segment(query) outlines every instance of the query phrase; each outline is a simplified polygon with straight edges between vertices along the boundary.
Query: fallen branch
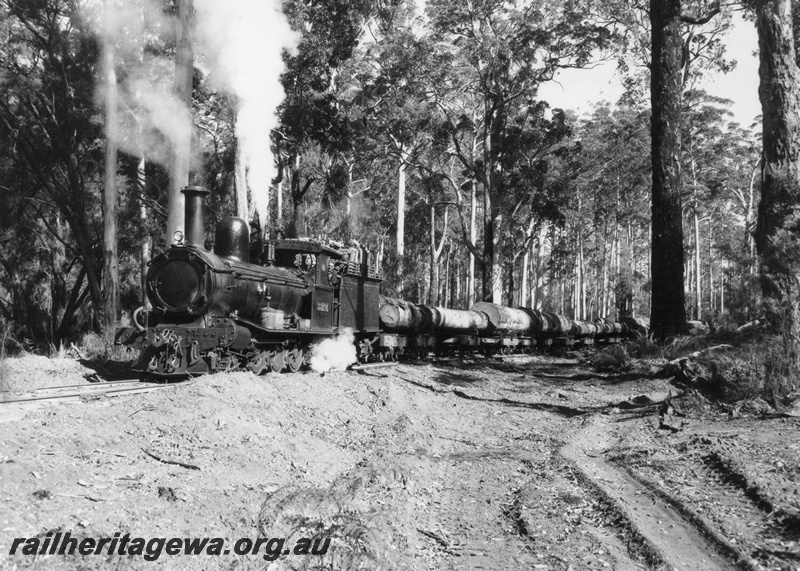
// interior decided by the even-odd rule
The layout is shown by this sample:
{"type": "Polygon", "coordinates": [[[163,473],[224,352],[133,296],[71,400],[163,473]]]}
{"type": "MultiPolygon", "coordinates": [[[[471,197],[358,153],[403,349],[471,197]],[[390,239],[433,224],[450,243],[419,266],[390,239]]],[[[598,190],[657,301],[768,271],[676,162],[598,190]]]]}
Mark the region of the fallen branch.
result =
{"type": "Polygon", "coordinates": [[[97,449],[93,452],[110,455],[126,458],[128,457],[127,455],[123,453],[119,453],[101,450],[97,449]]]}
{"type": "Polygon", "coordinates": [[[756,328],[765,324],[766,321],[763,317],[744,324],[736,329],[737,332],[743,332],[752,329],[756,328]]]}
{"type": "Polygon", "coordinates": [[[695,359],[707,354],[721,350],[733,349],[734,347],[731,345],[725,344],[710,347],[697,351],[685,356],[675,360],[674,360],[669,363],[676,363],[683,359],[695,359]]]}
{"type": "Polygon", "coordinates": [[[71,343],[70,351],[74,351],[78,356],[80,359],[85,360],[89,360],[74,343],[71,343]]]}
{"type": "Polygon", "coordinates": [[[167,458],[163,458],[151,452],[146,449],[142,448],[143,452],[154,459],[166,464],[170,464],[180,466],[188,469],[199,470],[201,468],[195,465],[167,458]]]}
{"type": "Polygon", "coordinates": [[[76,495],[70,494],[56,493],[55,496],[82,499],[86,499],[93,502],[104,502],[109,500],[103,498],[99,498],[87,495],[76,495]]]}

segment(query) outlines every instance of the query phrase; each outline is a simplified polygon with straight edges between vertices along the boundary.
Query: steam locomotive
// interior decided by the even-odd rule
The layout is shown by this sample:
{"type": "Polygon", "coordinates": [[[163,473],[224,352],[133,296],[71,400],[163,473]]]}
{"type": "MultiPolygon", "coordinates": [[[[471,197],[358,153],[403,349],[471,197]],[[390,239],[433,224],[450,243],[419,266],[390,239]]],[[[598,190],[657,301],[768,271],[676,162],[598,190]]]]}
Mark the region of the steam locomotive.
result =
{"type": "Polygon", "coordinates": [[[248,223],[237,217],[222,218],[216,229],[213,252],[204,248],[203,204],[208,191],[198,186],[183,189],[186,200],[185,234],[176,231],[170,246],[150,262],[145,282],[146,294],[153,309],[139,308],[134,314],[134,327],[118,328],[115,342],[140,349],[132,370],[149,375],[172,377],[246,368],[254,373],[300,370],[314,344],[350,329],[354,336],[359,361],[395,359],[402,355],[423,357],[431,353],[470,352],[505,353],[558,342],[614,342],[633,329],[624,323],[572,321],[558,314],[513,308],[482,302],[465,311],[429,307],[379,295],[382,275],[376,259],[360,246],[295,239],[250,242],[248,223]]]}

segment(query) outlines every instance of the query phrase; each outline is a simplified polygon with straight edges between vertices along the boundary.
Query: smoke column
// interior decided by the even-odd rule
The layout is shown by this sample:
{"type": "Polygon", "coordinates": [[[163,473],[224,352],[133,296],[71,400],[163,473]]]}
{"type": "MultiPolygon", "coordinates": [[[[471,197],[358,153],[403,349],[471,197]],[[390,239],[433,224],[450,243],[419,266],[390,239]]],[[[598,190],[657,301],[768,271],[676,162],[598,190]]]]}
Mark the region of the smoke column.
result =
{"type": "Polygon", "coordinates": [[[284,68],[282,57],[283,49],[294,50],[300,38],[290,27],[282,9],[280,0],[195,0],[196,38],[197,45],[204,52],[215,85],[238,99],[236,133],[248,171],[247,177],[256,211],[262,224],[266,221],[270,182],[274,178],[275,170],[270,145],[270,132],[277,124],[275,111],[285,95],[278,79],[284,68]]]}
{"type": "MultiPolygon", "coordinates": [[[[300,37],[290,26],[282,11],[281,0],[194,0],[195,20],[194,45],[199,67],[205,67],[213,84],[219,89],[235,97],[238,105],[236,135],[243,152],[254,203],[262,224],[266,219],[270,183],[275,171],[270,145],[270,131],[278,124],[275,112],[284,95],[279,79],[283,69],[282,50],[295,50],[300,37]]],[[[173,94],[175,62],[168,58],[154,55],[143,47],[149,39],[175,37],[175,18],[164,13],[163,6],[158,0],[109,0],[112,18],[103,18],[102,1],[87,2],[84,14],[103,38],[114,38],[117,51],[117,64],[123,72],[119,86],[120,108],[119,146],[122,151],[166,165],[170,158],[170,151],[175,141],[185,136],[184,126],[190,124],[191,111],[173,94]]],[[[104,100],[103,85],[99,82],[97,96],[98,105],[104,100]]]]}
{"type": "Polygon", "coordinates": [[[349,365],[353,364],[357,361],[356,350],[354,343],[355,339],[351,328],[345,328],[343,333],[334,338],[329,338],[313,346],[310,362],[311,369],[316,372],[320,373],[324,373],[331,370],[345,370],[349,365]]]}

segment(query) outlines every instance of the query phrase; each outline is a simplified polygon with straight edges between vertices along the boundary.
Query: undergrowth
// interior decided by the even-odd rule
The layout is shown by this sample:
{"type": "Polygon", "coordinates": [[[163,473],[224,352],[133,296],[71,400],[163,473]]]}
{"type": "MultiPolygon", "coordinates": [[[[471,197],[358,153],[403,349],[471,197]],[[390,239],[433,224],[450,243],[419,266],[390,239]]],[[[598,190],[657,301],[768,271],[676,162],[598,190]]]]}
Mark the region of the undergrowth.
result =
{"type": "Polygon", "coordinates": [[[647,337],[642,337],[619,346],[612,346],[596,352],[588,361],[599,371],[627,372],[640,364],[648,363],[662,369],[669,362],[698,353],[690,358],[694,365],[697,387],[709,397],[729,403],[745,400],[762,399],[777,409],[788,405],[795,399],[800,398],[800,371],[781,335],[767,333],[763,330],[739,332],[726,330],[704,335],[676,337],[664,344],[660,344],[647,337]],[[712,352],[706,352],[710,347],[731,346],[712,352]]]}

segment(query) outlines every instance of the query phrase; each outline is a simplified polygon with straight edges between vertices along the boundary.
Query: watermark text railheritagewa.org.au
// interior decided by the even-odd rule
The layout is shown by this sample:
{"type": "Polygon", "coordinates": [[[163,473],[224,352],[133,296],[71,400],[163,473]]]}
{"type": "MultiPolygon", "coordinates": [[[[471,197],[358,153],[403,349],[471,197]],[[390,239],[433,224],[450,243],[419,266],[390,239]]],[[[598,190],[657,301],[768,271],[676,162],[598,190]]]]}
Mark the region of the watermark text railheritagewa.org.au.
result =
{"type": "Polygon", "coordinates": [[[156,561],[163,555],[173,556],[190,555],[244,555],[261,556],[264,560],[273,561],[282,556],[325,555],[330,545],[330,538],[300,538],[289,544],[286,538],[241,538],[231,543],[222,538],[152,538],[132,537],[127,533],[116,532],[112,537],[93,538],[89,537],[72,538],[70,532],[50,532],[40,537],[17,537],[13,541],[8,555],[62,555],[101,555],[140,556],[147,561],[156,561]]]}

